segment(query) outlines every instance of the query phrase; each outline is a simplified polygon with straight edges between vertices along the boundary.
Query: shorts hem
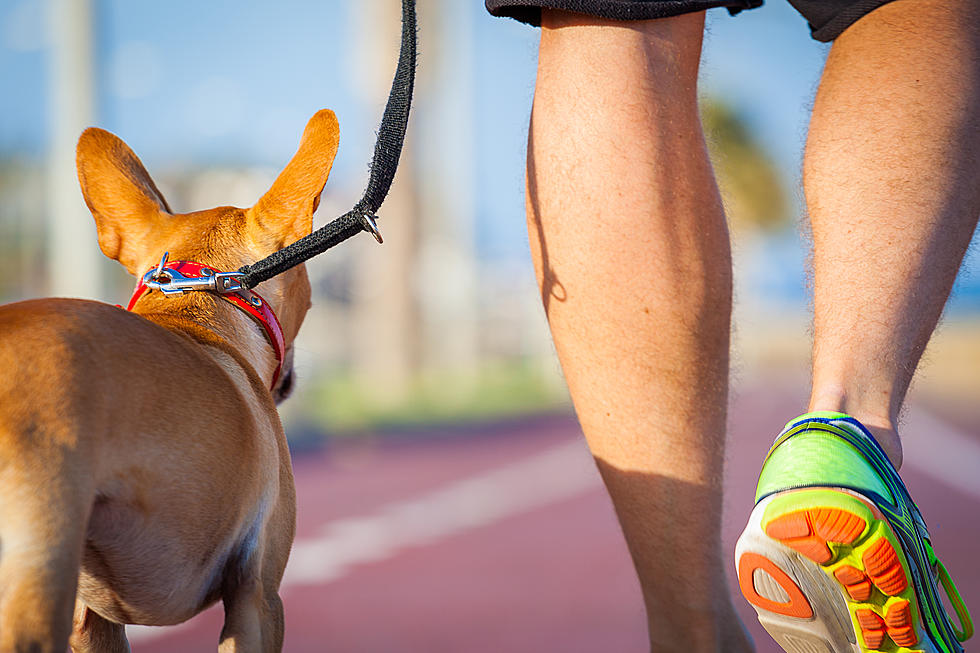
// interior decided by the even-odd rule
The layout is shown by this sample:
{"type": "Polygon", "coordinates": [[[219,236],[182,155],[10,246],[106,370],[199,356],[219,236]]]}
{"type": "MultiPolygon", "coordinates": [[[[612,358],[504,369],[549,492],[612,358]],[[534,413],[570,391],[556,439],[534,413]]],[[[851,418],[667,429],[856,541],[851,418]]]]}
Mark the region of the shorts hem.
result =
{"type": "Polygon", "coordinates": [[[658,2],[642,2],[625,0],[485,0],[486,8],[494,16],[511,18],[536,27],[540,26],[542,8],[556,9],[615,20],[648,20],[664,18],[702,11],[718,7],[725,7],[733,14],[762,5],[762,0],[662,0],[658,2]]]}
{"type": "Polygon", "coordinates": [[[828,21],[818,27],[811,25],[811,34],[815,40],[823,42],[832,42],[853,24],[879,7],[889,3],[895,0],[861,0],[846,7],[828,21]]]}

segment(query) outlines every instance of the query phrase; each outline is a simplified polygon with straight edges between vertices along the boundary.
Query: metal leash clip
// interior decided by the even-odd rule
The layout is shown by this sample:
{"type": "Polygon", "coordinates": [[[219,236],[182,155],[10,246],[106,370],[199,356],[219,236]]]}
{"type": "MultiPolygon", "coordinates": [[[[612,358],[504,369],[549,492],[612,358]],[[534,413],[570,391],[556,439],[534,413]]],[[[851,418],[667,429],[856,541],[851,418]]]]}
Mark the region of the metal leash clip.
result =
{"type": "Polygon", "coordinates": [[[149,271],[142,277],[142,283],[150,289],[160,291],[166,296],[180,294],[192,291],[210,291],[222,294],[228,294],[246,290],[241,282],[243,275],[239,272],[216,272],[208,268],[201,269],[202,277],[188,277],[173,269],[165,268],[169,253],[165,251],[157,268],[149,271]]]}
{"type": "Polygon", "coordinates": [[[362,227],[362,229],[372,235],[379,244],[383,243],[383,238],[376,221],[377,216],[372,212],[368,211],[365,211],[360,213],[358,217],[362,227]]]}

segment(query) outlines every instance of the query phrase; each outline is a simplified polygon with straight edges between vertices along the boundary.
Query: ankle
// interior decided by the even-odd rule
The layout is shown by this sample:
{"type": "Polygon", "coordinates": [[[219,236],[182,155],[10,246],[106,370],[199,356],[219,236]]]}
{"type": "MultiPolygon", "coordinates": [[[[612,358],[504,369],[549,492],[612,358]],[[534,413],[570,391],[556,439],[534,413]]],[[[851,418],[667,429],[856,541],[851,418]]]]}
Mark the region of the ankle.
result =
{"type": "Polygon", "coordinates": [[[808,406],[808,412],[824,411],[844,413],[858,420],[874,437],[896,469],[900,468],[903,461],[903,448],[896,427],[896,420],[887,411],[869,407],[863,402],[855,399],[842,390],[814,390],[808,406]]]}

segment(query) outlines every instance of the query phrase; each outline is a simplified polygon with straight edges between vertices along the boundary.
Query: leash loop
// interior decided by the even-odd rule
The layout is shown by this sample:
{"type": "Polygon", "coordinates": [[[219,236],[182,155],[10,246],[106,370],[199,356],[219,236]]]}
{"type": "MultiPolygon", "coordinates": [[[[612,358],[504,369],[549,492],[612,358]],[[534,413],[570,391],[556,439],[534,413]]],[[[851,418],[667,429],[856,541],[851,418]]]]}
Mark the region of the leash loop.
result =
{"type": "Polygon", "coordinates": [[[236,271],[232,272],[222,272],[216,273],[213,277],[215,284],[214,291],[222,295],[236,293],[247,289],[243,282],[243,276],[241,272],[236,271]]]}

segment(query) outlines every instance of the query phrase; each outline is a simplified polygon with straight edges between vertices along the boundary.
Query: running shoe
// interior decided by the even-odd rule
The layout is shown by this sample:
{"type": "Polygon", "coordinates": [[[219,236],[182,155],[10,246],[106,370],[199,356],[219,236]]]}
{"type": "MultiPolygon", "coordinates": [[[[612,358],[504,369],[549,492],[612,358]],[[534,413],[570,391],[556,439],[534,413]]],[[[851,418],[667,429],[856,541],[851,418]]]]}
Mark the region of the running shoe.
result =
{"type": "Polygon", "coordinates": [[[925,524],[899,475],[871,434],[857,420],[844,414],[821,412],[806,414],[789,423],[771,447],[760,474],[755,507],[736,546],[735,558],[740,590],[757,611],[759,622],[787,653],[962,653],[961,643],[974,634],[970,616],[944,565],[937,559],[925,524]],[[961,627],[954,627],[940,599],[939,586],[943,587],[961,627]]]}

